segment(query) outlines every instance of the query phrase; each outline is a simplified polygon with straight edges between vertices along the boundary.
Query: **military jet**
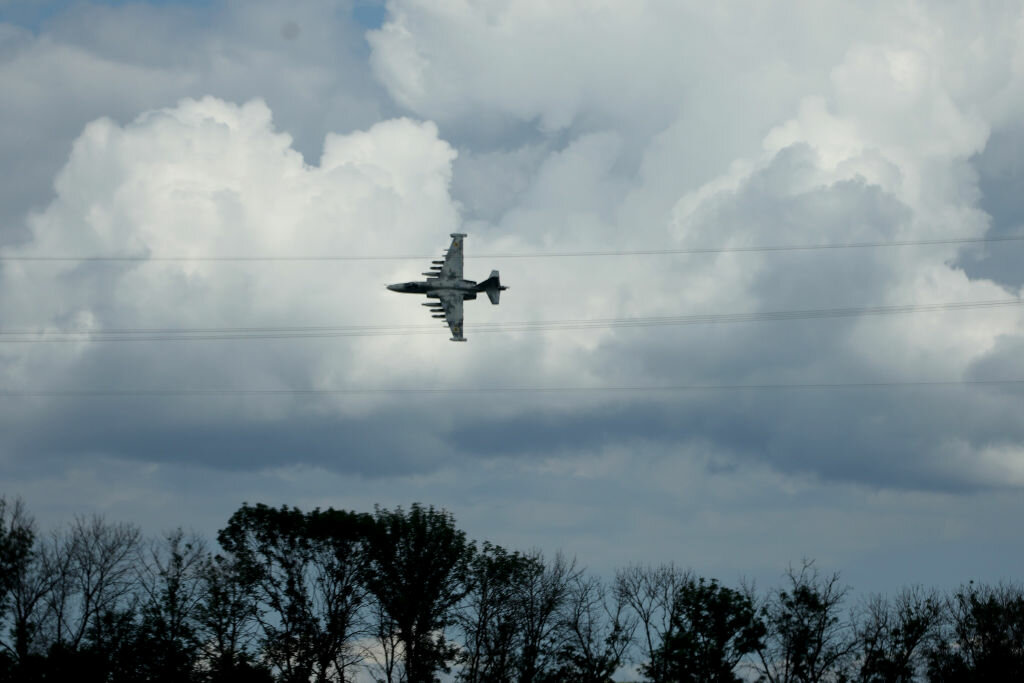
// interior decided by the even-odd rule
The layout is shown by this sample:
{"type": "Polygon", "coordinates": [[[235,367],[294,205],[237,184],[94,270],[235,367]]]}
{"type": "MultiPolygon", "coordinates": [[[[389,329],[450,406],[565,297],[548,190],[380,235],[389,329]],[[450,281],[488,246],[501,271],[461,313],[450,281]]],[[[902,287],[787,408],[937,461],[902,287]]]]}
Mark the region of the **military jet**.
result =
{"type": "Polygon", "coordinates": [[[500,284],[499,273],[496,269],[492,271],[489,278],[479,283],[463,279],[463,243],[466,233],[451,233],[452,241],[442,260],[433,260],[429,273],[425,271],[426,280],[393,284],[386,287],[390,290],[402,293],[424,294],[430,299],[436,299],[421,305],[431,308],[432,318],[445,319],[452,332],[451,341],[463,342],[467,340],[463,335],[463,301],[475,299],[478,292],[485,292],[493,305],[498,304],[501,291],[509,288],[500,284]]]}

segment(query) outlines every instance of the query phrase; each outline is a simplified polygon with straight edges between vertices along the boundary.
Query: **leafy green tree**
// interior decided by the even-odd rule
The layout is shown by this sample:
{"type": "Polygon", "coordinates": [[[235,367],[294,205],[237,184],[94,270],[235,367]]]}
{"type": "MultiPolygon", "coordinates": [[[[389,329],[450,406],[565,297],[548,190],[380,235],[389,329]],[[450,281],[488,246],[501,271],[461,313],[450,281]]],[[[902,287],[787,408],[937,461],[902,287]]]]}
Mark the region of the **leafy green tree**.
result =
{"type": "Polygon", "coordinates": [[[259,504],[254,507],[244,505],[234,513],[218,537],[221,546],[237,560],[241,576],[253,590],[258,607],[255,615],[261,629],[263,655],[283,683],[338,680],[344,680],[346,670],[359,660],[354,638],[359,632],[358,616],[366,594],[360,581],[366,560],[365,548],[369,519],[367,515],[330,509],[305,513],[287,506],[276,509],[259,504]]]}
{"type": "Polygon", "coordinates": [[[947,601],[950,623],[943,639],[928,654],[928,679],[937,683],[961,683],[987,681],[1024,681],[1024,589],[1014,585],[988,586],[971,583],[957,590],[947,601]]]}
{"type": "Polygon", "coordinates": [[[719,585],[716,580],[694,579],[691,575],[678,587],[672,611],[674,615],[671,626],[649,664],[643,667],[645,675],[665,681],[685,681],[715,683],[731,683],[741,681],[734,672],[743,658],[761,648],[765,627],[757,617],[752,600],[741,592],[719,585]]]}
{"type": "Polygon", "coordinates": [[[473,548],[448,512],[413,504],[408,513],[400,507],[392,510],[377,507],[368,546],[369,563],[365,574],[367,586],[380,605],[382,615],[393,627],[402,648],[405,675],[409,683],[431,683],[437,680],[438,671],[448,671],[458,649],[446,640],[445,632],[455,621],[455,609],[466,594],[473,548]]]}
{"type": "Polygon", "coordinates": [[[881,596],[874,596],[868,599],[855,628],[860,665],[857,679],[865,683],[908,683],[918,679],[918,672],[922,669],[926,650],[937,637],[944,618],[943,602],[936,593],[919,587],[901,590],[892,600],[881,596]]]}
{"type": "Polygon", "coordinates": [[[855,645],[849,625],[840,620],[840,609],[849,589],[840,586],[838,573],[823,577],[809,560],[805,560],[799,570],[790,568],[786,575],[789,585],[770,596],[760,609],[760,616],[766,628],[763,645],[757,650],[761,679],[770,683],[816,683],[820,681],[838,680],[845,675],[844,667],[855,645]]]}

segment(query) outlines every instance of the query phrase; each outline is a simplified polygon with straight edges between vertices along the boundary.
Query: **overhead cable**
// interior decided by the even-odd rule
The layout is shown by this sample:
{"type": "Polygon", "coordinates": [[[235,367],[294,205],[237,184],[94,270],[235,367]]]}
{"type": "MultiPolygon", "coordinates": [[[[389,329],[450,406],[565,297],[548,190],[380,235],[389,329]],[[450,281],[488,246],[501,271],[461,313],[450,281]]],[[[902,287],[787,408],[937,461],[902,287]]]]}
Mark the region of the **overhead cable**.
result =
{"type": "Polygon", "coordinates": [[[792,383],[649,385],[623,386],[503,386],[481,387],[400,387],[313,389],[112,389],[0,391],[0,398],[55,398],[192,397],[271,396],[299,397],[304,396],[343,396],[405,394],[519,394],[616,393],[659,393],[744,391],[922,388],[932,388],[982,386],[1024,386],[1024,379],[1002,380],[954,380],[792,383]]]}
{"type": "MultiPolygon", "coordinates": [[[[708,255],[733,253],[781,252],[947,245],[959,245],[1024,241],[1024,235],[1001,236],[912,240],[845,242],[847,243],[679,248],[623,250],[582,250],[574,251],[482,253],[466,254],[464,259],[522,259],[686,255],[708,255]]],[[[57,255],[35,254],[16,255],[0,253],[0,262],[134,262],[138,263],[185,262],[339,262],[424,260],[436,258],[436,253],[424,255],[317,255],[255,256],[235,255],[213,256],[149,255],[143,254],[57,255]]]]}
{"type": "MultiPolygon", "coordinates": [[[[1022,305],[1024,298],[1000,300],[795,310],[717,314],[699,314],[650,317],[573,319],[495,323],[480,323],[466,329],[475,333],[545,332],[549,331],[698,325],[861,317],[1003,308],[1022,305]]],[[[0,343],[171,341],[248,340],[271,339],[315,339],[423,334],[448,334],[447,328],[434,324],[411,325],[309,326],[159,328],[118,328],[90,330],[22,330],[0,329],[0,343]]]]}

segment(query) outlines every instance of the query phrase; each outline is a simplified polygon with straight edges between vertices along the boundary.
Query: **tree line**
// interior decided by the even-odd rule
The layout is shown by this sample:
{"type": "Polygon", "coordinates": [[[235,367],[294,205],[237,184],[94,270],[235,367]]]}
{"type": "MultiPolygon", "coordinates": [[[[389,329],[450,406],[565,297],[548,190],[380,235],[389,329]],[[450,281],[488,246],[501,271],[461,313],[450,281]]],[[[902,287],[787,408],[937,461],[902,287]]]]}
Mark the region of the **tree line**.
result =
{"type": "Polygon", "coordinates": [[[242,504],[218,533],[216,548],[199,536],[178,530],[147,540],[136,525],[83,516],[48,534],[40,533],[21,501],[0,499],[0,681],[275,683],[365,681],[413,683],[453,680],[471,683],[607,683],[626,666],[650,683],[759,680],[767,683],[1024,680],[1024,589],[1018,584],[983,585],[970,583],[944,593],[918,586],[854,601],[838,574],[823,574],[809,560],[787,570],[780,586],[763,592],[750,585],[731,587],[672,564],[623,568],[610,580],[586,573],[573,559],[470,541],[449,512],[414,503],[409,509],[376,507],[372,513],[242,504]]]}

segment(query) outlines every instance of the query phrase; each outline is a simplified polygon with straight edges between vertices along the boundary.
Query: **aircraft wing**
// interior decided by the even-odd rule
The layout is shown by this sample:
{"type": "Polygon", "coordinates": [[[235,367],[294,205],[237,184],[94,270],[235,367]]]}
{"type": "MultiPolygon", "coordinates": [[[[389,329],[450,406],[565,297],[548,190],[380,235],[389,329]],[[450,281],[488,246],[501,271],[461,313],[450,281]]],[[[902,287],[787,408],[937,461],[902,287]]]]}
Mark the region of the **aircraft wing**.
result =
{"type": "Polygon", "coordinates": [[[446,320],[451,330],[453,341],[465,341],[465,337],[463,337],[463,296],[459,293],[444,291],[439,293],[440,303],[444,310],[446,320]]]}
{"type": "Polygon", "coordinates": [[[453,233],[451,245],[445,254],[444,261],[440,272],[440,276],[445,279],[463,279],[463,241],[466,235],[461,233],[453,233]]]}

